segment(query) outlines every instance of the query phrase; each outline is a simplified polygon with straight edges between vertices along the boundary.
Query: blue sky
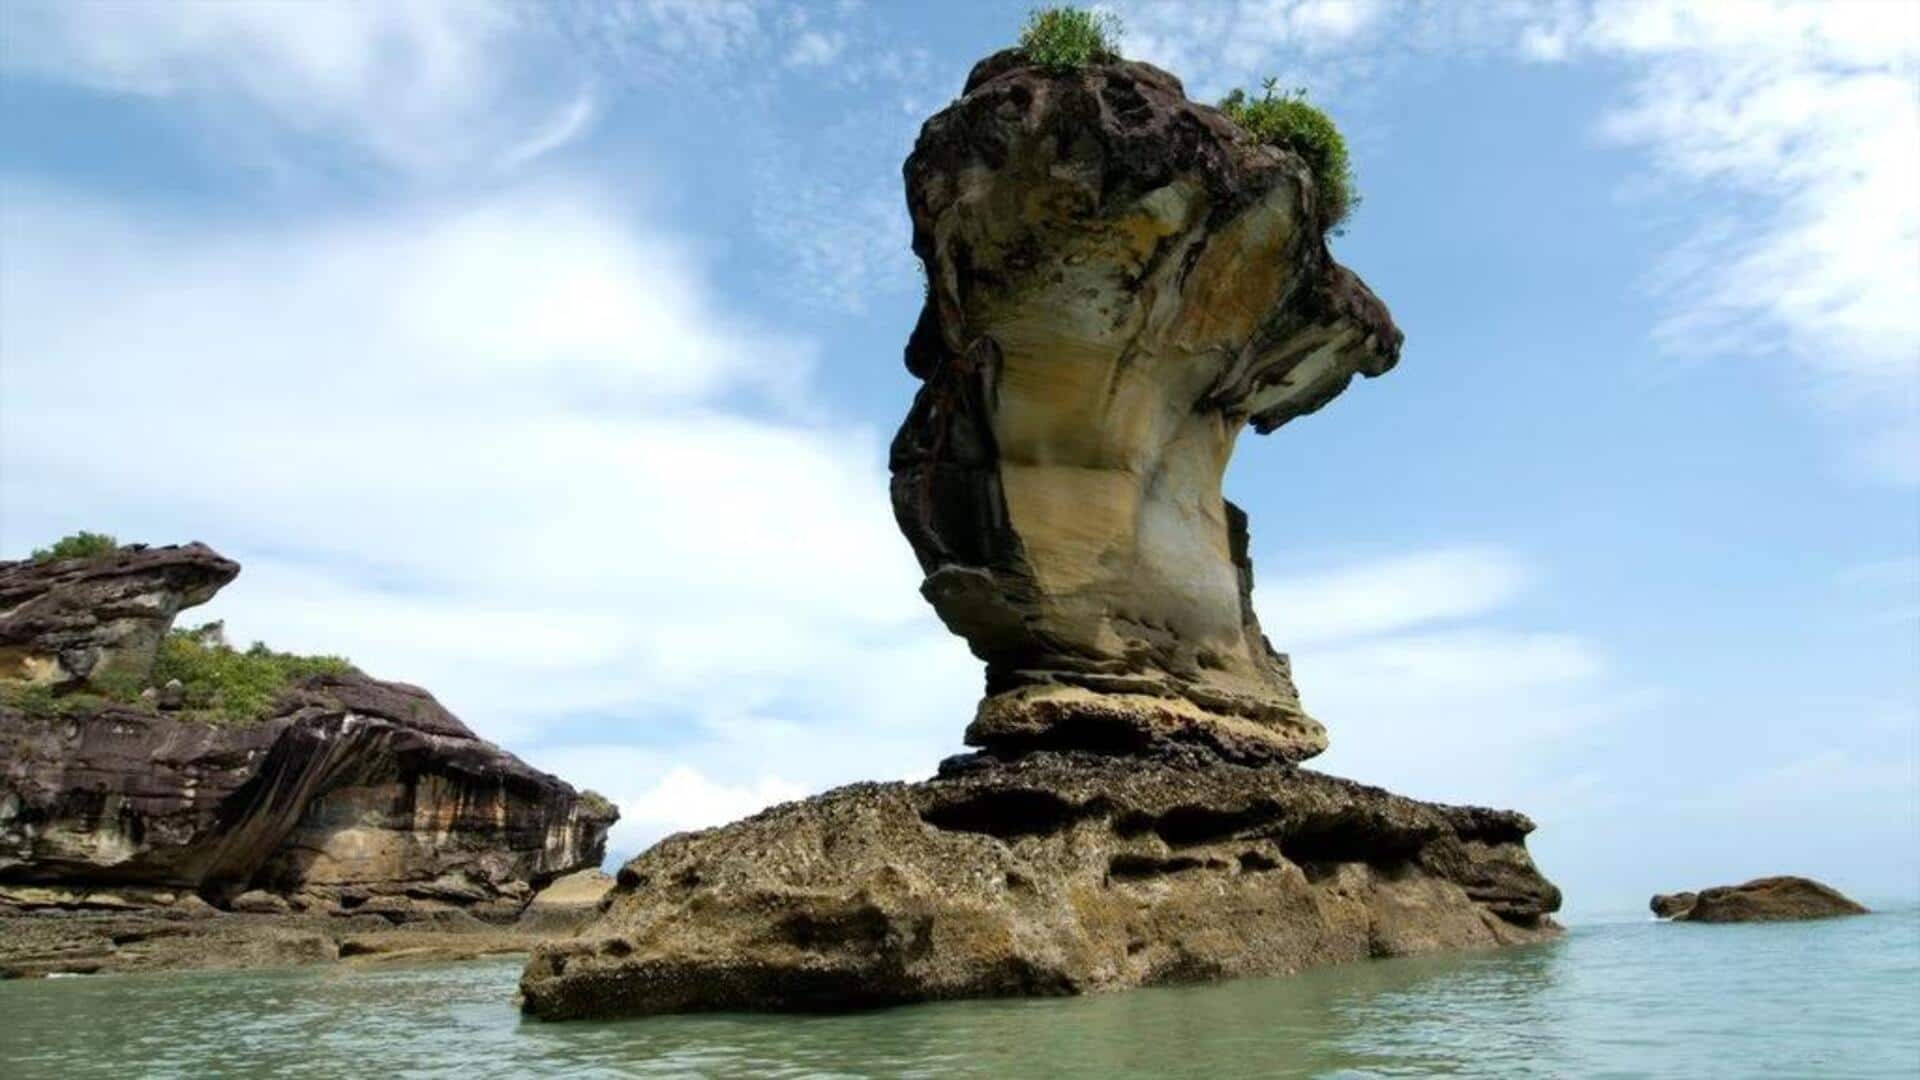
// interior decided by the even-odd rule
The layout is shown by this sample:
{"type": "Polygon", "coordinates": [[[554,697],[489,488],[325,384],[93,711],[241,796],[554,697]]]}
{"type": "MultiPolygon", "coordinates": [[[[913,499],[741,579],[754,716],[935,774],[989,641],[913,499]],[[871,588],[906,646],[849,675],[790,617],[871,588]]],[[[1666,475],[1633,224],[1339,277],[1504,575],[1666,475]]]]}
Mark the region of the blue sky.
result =
{"type": "MultiPolygon", "coordinates": [[[[345,653],[374,674],[427,685],[485,736],[623,804],[616,850],[853,779],[923,777],[957,742],[980,688],[977,665],[916,596],[917,572],[886,507],[884,448],[914,389],[899,356],[920,299],[898,176],[920,122],[955,96],[971,62],[1013,39],[1027,5],[706,1],[522,5],[463,3],[8,4],[0,31],[0,549],[10,556],[80,527],[156,543],[203,539],[245,564],[243,577],[203,613],[282,648],[345,653]]],[[[1227,491],[1251,513],[1261,616],[1334,744],[1317,766],[1424,797],[1518,806],[1541,822],[1534,851],[1578,912],[1636,907],[1649,892],[1776,872],[1811,873],[1872,899],[1920,896],[1920,400],[1920,8],[1895,4],[1218,2],[1120,5],[1126,54],[1168,66],[1203,100],[1270,74],[1309,88],[1349,134],[1365,200],[1335,251],[1384,297],[1408,335],[1401,367],[1271,437],[1242,439],[1227,491]]]]}

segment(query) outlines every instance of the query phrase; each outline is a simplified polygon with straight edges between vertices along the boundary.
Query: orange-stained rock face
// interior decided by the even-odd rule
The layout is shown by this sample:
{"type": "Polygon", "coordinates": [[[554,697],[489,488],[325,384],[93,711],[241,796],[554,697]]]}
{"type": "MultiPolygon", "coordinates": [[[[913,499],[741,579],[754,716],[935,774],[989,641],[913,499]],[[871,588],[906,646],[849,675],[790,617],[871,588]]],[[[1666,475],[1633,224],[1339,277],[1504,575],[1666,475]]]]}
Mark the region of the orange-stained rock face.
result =
{"type": "Polygon", "coordinates": [[[1051,745],[1133,750],[1164,741],[1196,741],[1237,760],[1302,759],[1326,748],[1325,730],[1302,710],[1285,658],[1270,648],[1253,613],[1245,517],[1221,496],[1221,480],[1242,427],[1268,431],[1331,400],[1358,374],[1379,375],[1394,365],[1402,337],[1378,299],[1329,256],[1313,210],[1311,176],[1295,156],[1257,143],[1214,110],[1189,102],[1176,79],[1143,63],[1110,63],[1067,75],[1046,74],[1003,52],[977,66],[963,98],[928,122],[905,169],[917,251],[926,264],[930,296],[906,352],[909,369],[926,381],[892,448],[895,514],[927,573],[923,593],[988,666],[987,692],[967,741],[996,749],[1051,745]]]}

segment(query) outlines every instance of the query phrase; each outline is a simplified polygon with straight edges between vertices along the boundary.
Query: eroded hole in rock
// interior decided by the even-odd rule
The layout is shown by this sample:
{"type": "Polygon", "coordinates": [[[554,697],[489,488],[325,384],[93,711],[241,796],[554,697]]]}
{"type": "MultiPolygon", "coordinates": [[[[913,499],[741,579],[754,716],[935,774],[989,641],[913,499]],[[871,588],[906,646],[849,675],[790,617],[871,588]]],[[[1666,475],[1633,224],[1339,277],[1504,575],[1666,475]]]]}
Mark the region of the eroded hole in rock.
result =
{"type": "Polygon", "coordinates": [[[634,950],[632,944],[622,938],[610,938],[601,945],[600,952],[604,955],[619,958],[631,955],[634,950]]]}
{"type": "Polygon", "coordinates": [[[1255,805],[1236,810],[1222,810],[1198,806],[1180,806],[1169,810],[1153,822],[1153,829],[1169,846],[1186,847],[1236,837],[1272,820],[1274,813],[1273,808],[1263,805],[1255,805]]]}
{"type": "Polygon", "coordinates": [[[781,939],[799,948],[808,949],[852,946],[872,949],[883,945],[888,937],[890,922],[885,913],[870,905],[846,911],[825,913],[797,912],[780,920],[775,930],[781,939]]]}
{"type": "Polygon", "coordinates": [[[1314,862],[1369,862],[1379,864],[1403,861],[1418,850],[1420,840],[1351,821],[1338,820],[1324,823],[1308,823],[1294,829],[1280,839],[1281,852],[1290,860],[1297,863],[1314,862]]]}
{"type": "Polygon", "coordinates": [[[927,824],[944,830],[977,833],[1004,839],[1058,832],[1086,814],[1083,809],[1050,792],[1027,789],[1011,789],[971,793],[954,801],[936,804],[921,809],[920,816],[927,824]]]}
{"type": "Polygon", "coordinates": [[[1169,875],[1219,864],[1215,861],[1183,856],[1176,856],[1164,859],[1149,855],[1123,854],[1113,856],[1109,864],[1109,876],[1110,880],[1127,881],[1139,880],[1169,875]]]}
{"type": "Polygon", "coordinates": [[[1276,869],[1281,864],[1276,860],[1257,850],[1242,851],[1238,856],[1238,862],[1242,870],[1248,872],[1258,872],[1276,869]]]}

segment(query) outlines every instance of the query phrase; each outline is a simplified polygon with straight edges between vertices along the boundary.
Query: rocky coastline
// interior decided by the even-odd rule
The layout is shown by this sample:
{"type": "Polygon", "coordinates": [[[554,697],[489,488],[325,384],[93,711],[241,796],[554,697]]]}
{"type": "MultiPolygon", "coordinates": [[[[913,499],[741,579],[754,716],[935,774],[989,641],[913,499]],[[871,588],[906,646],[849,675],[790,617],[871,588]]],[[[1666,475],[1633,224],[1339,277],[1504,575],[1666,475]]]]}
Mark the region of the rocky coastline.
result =
{"type": "Polygon", "coordinates": [[[421,688],[371,678],[341,661],[325,661],[268,693],[237,683],[229,693],[255,692],[263,701],[257,715],[194,706],[177,679],[153,686],[158,655],[169,642],[240,665],[248,656],[219,643],[170,638],[177,613],[209,599],[239,573],[239,566],[201,544],[130,548],[88,557],[0,562],[0,915],[8,939],[0,969],[14,973],[202,963],[305,960],[350,950],[343,938],[397,928],[482,930],[512,925],[555,878],[598,866],[616,813],[606,801],[540,771],[477,736],[421,688]],[[254,942],[209,948],[197,959],[188,939],[234,937],[254,942]]]}

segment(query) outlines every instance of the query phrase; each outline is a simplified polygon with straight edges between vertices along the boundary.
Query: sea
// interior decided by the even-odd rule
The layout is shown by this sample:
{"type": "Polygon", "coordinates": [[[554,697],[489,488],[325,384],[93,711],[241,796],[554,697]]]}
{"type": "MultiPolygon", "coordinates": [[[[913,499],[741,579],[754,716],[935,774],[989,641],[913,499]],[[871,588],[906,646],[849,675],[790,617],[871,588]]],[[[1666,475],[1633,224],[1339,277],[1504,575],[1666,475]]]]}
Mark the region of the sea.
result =
{"type": "Polygon", "coordinates": [[[680,1077],[1757,1077],[1920,1078],[1920,907],[1854,918],[1802,923],[1718,926],[1657,923],[1635,916],[1575,923],[1558,942],[1512,950],[1369,962],[1293,976],[1060,999],[942,1003],[837,1015],[699,1015],[553,1024],[524,1019],[516,1008],[517,958],[424,966],[86,976],[0,983],[0,1077],[680,1077]]]}

